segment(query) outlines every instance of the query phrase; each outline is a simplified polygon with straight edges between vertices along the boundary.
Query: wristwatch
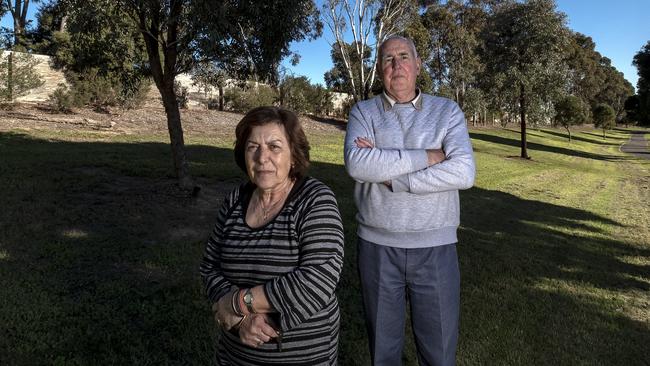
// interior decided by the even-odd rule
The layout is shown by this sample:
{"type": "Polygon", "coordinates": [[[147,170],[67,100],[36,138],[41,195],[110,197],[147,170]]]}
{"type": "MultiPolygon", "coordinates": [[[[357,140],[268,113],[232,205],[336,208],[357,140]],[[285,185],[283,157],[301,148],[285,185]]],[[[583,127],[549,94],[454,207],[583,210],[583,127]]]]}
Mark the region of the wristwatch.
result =
{"type": "Polygon", "coordinates": [[[254,299],[252,292],[250,288],[248,288],[244,294],[243,299],[244,303],[248,309],[249,313],[255,313],[255,311],[253,307],[253,303],[254,299]]]}

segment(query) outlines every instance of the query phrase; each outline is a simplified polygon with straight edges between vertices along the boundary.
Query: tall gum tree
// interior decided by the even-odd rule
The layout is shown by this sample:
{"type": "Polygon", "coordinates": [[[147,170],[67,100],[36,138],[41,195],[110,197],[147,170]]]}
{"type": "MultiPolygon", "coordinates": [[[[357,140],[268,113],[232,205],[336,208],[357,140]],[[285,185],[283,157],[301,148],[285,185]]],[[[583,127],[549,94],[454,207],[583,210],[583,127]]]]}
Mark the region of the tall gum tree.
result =
{"type": "Polygon", "coordinates": [[[634,57],[633,60],[633,65],[637,67],[639,78],[637,84],[637,98],[638,107],[636,110],[636,116],[639,123],[646,125],[650,125],[650,41],[648,41],[634,57]]]}
{"type": "Polygon", "coordinates": [[[416,1],[410,0],[327,0],[323,6],[323,19],[329,28],[334,37],[331,47],[335,50],[332,54],[333,58],[338,52],[346,73],[339,76],[346,81],[341,83],[348,86],[347,92],[351,95],[355,102],[368,99],[376,79],[377,54],[376,49],[387,36],[401,31],[406,27],[409,16],[415,14],[418,7],[416,1]],[[346,34],[352,37],[350,42],[346,41],[346,34]]]}
{"type": "MultiPolygon", "coordinates": [[[[7,0],[0,0],[0,14],[1,16],[3,11],[8,10],[12,17],[13,23],[14,49],[20,51],[24,51],[27,46],[25,37],[28,23],[29,21],[27,17],[30,1],[30,0],[7,0]]],[[[40,2],[37,0],[31,0],[32,4],[40,2]]]]}
{"type": "Polygon", "coordinates": [[[521,158],[529,159],[526,138],[526,117],[533,103],[549,103],[563,93],[566,82],[566,64],[564,60],[564,51],[569,40],[569,34],[565,22],[566,15],[556,11],[554,0],[528,0],[521,2],[508,2],[496,7],[494,15],[490,19],[485,30],[485,51],[487,75],[495,79],[493,92],[510,96],[510,100],[516,104],[520,116],[521,134],[521,158]]]}

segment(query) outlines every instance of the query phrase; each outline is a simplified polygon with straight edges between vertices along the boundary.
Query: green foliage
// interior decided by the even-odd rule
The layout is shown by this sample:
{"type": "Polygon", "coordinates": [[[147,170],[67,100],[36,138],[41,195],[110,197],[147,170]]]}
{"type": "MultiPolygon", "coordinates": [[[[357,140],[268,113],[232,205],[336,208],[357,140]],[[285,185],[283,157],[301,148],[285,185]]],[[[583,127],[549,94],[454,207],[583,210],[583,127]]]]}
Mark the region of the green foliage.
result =
{"type": "Polygon", "coordinates": [[[50,107],[53,112],[62,113],[71,113],[74,106],[74,99],[67,86],[63,83],[58,85],[58,86],[54,91],[49,97],[49,101],[50,107]]]}
{"type": "Polygon", "coordinates": [[[17,98],[24,95],[29,91],[42,85],[44,81],[34,68],[40,63],[34,56],[28,53],[16,52],[6,52],[0,50],[0,99],[12,103],[17,98]]]}
{"type": "Polygon", "coordinates": [[[612,129],[615,125],[615,119],[616,115],[614,110],[611,106],[604,104],[598,104],[594,109],[592,114],[593,114],[594,125],[597,127],[602,128],[603,132],[603,137],[605,137],[605,131],[612,129]]]}
{"type": "Polygon", "coordinates": [[[361,69],[363,64],[363,71],[364,75],[368,75],[371,71],[371,49],[367,48],[362,60],[360,56],[356,51],[357,45],[350,43],[346,43],[344,47],[347,48],[347,53],[349,56],[349,61],[350,69],[346,66],[341,49],[338,43],[334,43],[330,53],[333,64],[333,68],[324,74],[324,79],[328,88],[334,91],[349,93],[353,90],[352,81],[349,75],[351,71],[357,89],[361,79],[361,69]]]}
{"type": "Polygon", "coordinates": [[[627,98],[624,104],[625,111],[626,113],[626,117],[625,122],[632,123],[640,121],[641,117],[640,116],[640,97],[636,94],[627,98]]]}
{"type": "Polygon", "coordinates": [[[112,77],[101,75],[97,69],[91,68],[81,73],[67,72],[67,78],[71,86],[69,88],[64,85],[59,85],[50,98],[51,107],[58,111],[69,112],[73,106],[77,108],[89,106],[101,111],[106,111],[108,107],[115,106],[120,106],[128,109],[137,107],[142,105],[151,83],[145,79],[138,80],[136,84],[126,87],[122,84],[122,80],[116,76],[112,77]]]}
{"type": "Polygon", "coordinates": [[[638,103],[636,118],[641,124],[650,126],[650,42],[649,40],[634,57],[633,61],[633,65],[636,66],[639,78],[637,83],[638,103]]]}
{"type": "Polygon", "coordinates": [[[142,104],[150,83],[146,80],[147,70],[145,59],[144,45],[136,40],[139,30],[129,18],[119,13],[114,2],[106,0],[95,0],[87,1],[74,0],[67,2],[53,2],[42,8],[39,14],[39,33],[43,40],[38,47],[53,55],[52,60],[54,67],[66,70],[66,76],[71,87],[68,92],[75,108],[87,105],[99,109],[118,105],[127,108],[133,108],[142,104]],[[66,32],[59,31],[64,13],[66,17],[66,32]]]}
{"type": "Polygon", "coordinates": [[[38,25],[33,29],[28,30],[27,37],[31,44],[30,46],[33,51],[39,54],[54,55],[54,50],[56,46],[56,42],[55,33],[59,33],[63,31],[64,20],[69,10],[67,0],[50,0],[41,4],[35,17],[38,25]]]}
{"type": "Polygon", "coordinates": [[[562,93],[566,78],[566,67],[563,61],[563,52],[569,39],[564,15],[556,11],[553,0],[528,0],[521,3],[506,3],[498,8],[493,18],[491,18],[488,26],[484,54],[489,75],[498,80],[493,80],[493,92],[508,95],[511,103],[517,103],[522,95],[534,101],[536,96],[539,102],[549,102],[562,93]]]}
{"type": "Polygon", "coordinates": [[[563,126],[569,134],[569,139],[571,142],[571,136],[570,127],[583,124],[586,119],[584,102],[580,98],[572,95],[569,95],[556,102],[554,107],[556,113],[554,119],[554,124],[563,126]]]}
{"type": "Polygon", "coordinates": [[[231,88],[226,90],[224,98],[229,109],[236,112],[245,113],[251,109],[256,107],[273,105],[277,99],[278,95],[274,89],[267,85],[260,84],[256,86],[250,86],[243,88],[231,88]]]}
{"type": "Polygon", "coordinates": [[[332,111],[333,107],[330,93],[326,89],[319,85],[315,86],[310,83],[308,78],[304,76],[295,77],[293,76],[287,76],[282,81],[279,86],[280,95],[279,96],[280,104],[286,108],[293,110],[294,112],[302,114],[307,113],[313,113],[319,115],[325,115],[332,111]]]}
{"type": "MultiPolygon", "coordinates": [[[[480,73],[484,66],[478,51],[481,45],[480,32],[485,23],[487,15],[486,10],[480,2],[468,2],[450,1],[443,3],[437,3],[430,5],[422,16],[423,27],[428,30],[430,39],[428,53],[422,56],[426,68],[430,71],[436,91],[444,85],[449,90],[453,91],[453,99],[464,109],[467,91],[478,87],[477,82],[480,73]]],[[[474,93],[473,98],[480,93],[474,93]]],[[[476,98],[472,103],[476,104],[476,98]]]]}
{"type": "Polygon", "coordinates": [[[556,112],[554,120],[555,123],[566,128],[577,125],[580,125],[584,123],[586,119],[584,106],[581,99],[572,95],[570,95],[563,98],[559,101],[555,103],[555,110],[556,112]]]}
{"type": "Polygon", "coordinates": [[[615,113],[615,117],[617,121],[621,120],[624,116],[624,104],[627,98],[634,94],[634,88],[624,77],[623,73],[615,69],[611,64],[611,60],[606,57],[601,57],[601,66],[604,72],[605,78],[602,83],[602,87],[595,98],[596,104],[606,104],[612,107],[615,113]]]}

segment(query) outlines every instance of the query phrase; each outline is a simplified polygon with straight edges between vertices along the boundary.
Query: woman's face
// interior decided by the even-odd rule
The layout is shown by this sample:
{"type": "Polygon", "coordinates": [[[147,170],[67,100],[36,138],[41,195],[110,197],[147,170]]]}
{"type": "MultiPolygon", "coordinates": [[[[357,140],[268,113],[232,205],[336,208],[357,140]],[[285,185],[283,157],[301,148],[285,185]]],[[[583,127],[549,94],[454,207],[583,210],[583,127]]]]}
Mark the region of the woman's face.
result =
{"type": "Polygon", "coordinates": [[[276,123],[268,123],[264,125],[253,127],[245,146],[245,158],[248,175],[251,181],[264,191],[272,191],[276,189],[280,189],[289,179],[289,173],[292,163],[291,150],[284,126],[276,123]]]}

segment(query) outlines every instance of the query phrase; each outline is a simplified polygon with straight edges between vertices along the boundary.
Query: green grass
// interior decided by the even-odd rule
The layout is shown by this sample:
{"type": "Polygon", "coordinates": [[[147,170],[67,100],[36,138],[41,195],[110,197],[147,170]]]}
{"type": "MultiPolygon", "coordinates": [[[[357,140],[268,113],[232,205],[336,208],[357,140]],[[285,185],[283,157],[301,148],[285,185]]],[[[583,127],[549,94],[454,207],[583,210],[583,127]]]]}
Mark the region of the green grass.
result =
{"type": "MultiPolygon", "coordinates": [[[[232,161],[232,140],[188,135],[187,140],[192,172],[203,183],[205,196],[192,199],[181,194],[173,185],[170,150],[166,135],[136,136],[67,131],[0,131],[0,363],[4,365],[166,365],[208,365],[214,353],[215,330],[198,275],[198,264],[219,203],[214,187],[230,188],[243,177],[232,161]]],[[[622,154],[617,147],[629,137],[626,129],[613,130],[604,140],[600,130],[577,131],[571,144],[561,130],[531,130],[529,136],[529,160],[519,160],[518,131],[481,129],[471,131],[478,167],[476,187],[461,193],[462,211],[459,252],[462,279],[459,365],[595,365],[647,365],[650,329],[650,161],[641,161],[622,154]]],[[[340,365],[368,365],[369,361],[356,266],[356,247],[352,182],[342,166],[342,133],[317,132],[309,134],[312,150],[312,174],[332,187],[338,198],[346,229],[345,267],[338,292],[342,309],[340,365]]],[[[413,343],[409,332],[403,360],[406,365],[417,364],[413,343]]]]}

